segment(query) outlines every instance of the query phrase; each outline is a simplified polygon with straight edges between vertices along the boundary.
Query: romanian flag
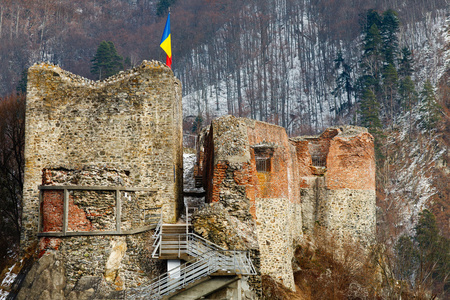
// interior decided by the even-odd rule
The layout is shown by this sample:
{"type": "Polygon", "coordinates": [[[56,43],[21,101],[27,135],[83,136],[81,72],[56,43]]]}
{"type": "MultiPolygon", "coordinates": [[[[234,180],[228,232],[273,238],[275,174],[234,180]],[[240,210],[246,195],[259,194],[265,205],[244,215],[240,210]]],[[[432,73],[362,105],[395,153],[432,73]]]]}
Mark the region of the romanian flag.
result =
{"type": "Polygon", "coordinates": [[[172,59],[171,42],[170,23],[170,12],[169,12],[162,38],[160,43],[160,47],[165,51],[167,55],[166,58],[166,63],[171,69],[172,59]]]}

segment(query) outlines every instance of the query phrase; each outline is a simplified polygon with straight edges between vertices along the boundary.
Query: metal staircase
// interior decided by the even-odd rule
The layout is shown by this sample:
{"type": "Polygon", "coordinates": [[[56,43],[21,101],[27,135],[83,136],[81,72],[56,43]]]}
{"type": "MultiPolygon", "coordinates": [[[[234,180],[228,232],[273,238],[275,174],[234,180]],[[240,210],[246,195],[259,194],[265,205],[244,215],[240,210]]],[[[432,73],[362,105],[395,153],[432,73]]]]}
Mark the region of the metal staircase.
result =
{"type": "Polygon", "coordinates": [[[187,252],[188,242],[186,238],[186,233],[189,229],[183,224],[158,224],[157,228],[154,235],[154,241],[153,245],[154,249],[152,256],[153,258],[164,259],[178,259],[189,260],[189,257],[187,257],[187,252]]]}
{"type": "MultiPolygon", "coordinates": [[[[225,276],[256,275],[255,269],[247,251],[227,250],[193,233],[188,233],[188,225],[181,224],[163,224],[160,222],[157,227],[154,236],[154,250],[152,254],[152,258],[167,259],[183,259],[189,261],[173,269],[138,288],[130,290],[127,294],[127,299],[161,299],[165,296],[172,295],[176,292],[182,289],[189,289],[208,280],[214,280],[213,276],[225,276]]],[[[228,282],[232,282],[238,279],[228,279],[228,282]]]]}

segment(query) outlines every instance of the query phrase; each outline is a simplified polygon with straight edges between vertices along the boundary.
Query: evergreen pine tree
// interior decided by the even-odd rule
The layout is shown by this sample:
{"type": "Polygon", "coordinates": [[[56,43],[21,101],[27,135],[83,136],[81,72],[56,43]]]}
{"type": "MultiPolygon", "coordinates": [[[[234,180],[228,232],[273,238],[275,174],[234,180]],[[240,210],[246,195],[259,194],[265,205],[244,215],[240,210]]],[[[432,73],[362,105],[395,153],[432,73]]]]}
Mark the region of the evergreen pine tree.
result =
{"type": "Polygon", "coordinates": [[[417,102],[417,93],[415,89],[415,85],[410,76],[407,76],[401,80],[399,85],[400,103],[401,107],[406,111],[411,111],[411,110],[417,102]]]}
{"type": "Polygon", "coordinates": [[[430,81],[431,80],[427,80],[425,84],[421,93],[421,107],[420,109],[421,115],[420,119],[422,127],[428,130],[434,129],[441,118],[441,108],[437,102],[433,87],[430,81]]]}
{"type": "Polygon", "coordinates": [[[117,52],[114,45],[111,41],[102,41],[98,47],[96,53],[94,57],[91,61],[93,64],[91,68],[91,74],[98,75],[98,79],[103,79],[113,75],[117,73],[123,69],[123,59],[117,52]]]}
{"type": "Polygon", "coordinates": [[[360,107],[361,121],[361,125],[368,128],[370,132],[374,134],[378,134],[382,126],[380,121],[379,114],[380,106],[373,92],[370,88],[366,88],[363,93],[362,96],[360,107]]]}
{"type": "Polygon", "coordinates": [[[399,86],[399,93],[400,97],[399,100],[400,107],[402,107],[405,112],[409,112],[409,135],[411,136],[413,126],[413,109],[417,102],[418,95],[415,89],[415,85],[410,76],[406,76],[405,78],[401,79],[399,86]]]}
{"type": "Polygon", "coordinates": [[[413,72],[413,68],[412,67],[413,61],[411,57],[411,52],[408,47],[404,47],[401,51],[401,58],[399,62],[399,68],[398,72],[401,77],[411,76],[413,72]]]}
{"type": "Polygon", "coordinates": [[[372,24],[372,25],[367,32],[364,38],[363,45],[363,55],[361,65],[363,75],[357,81],[359,100],[362,102],[368,95],[367,89],[370,89],[375,99],[379,97],[381,93],[381,71],[382,67],[381,60],[381,46],[382,46],[380,33],[376,24],[372,24]]]}
{"type": "Polygon", "coordinates": [[[426,284],[428,280],[435,281],[444,281],[444,289],[447,288],[447,292],[450,287],[448,280],[450,273],[450,241],[444,237],[440,235],[439,230],[436,223],[436,219],[433,213],[428,210],[424,210],[419,215],[419,220],[415,228],[416,233],[415,238],[418,246],[419,260],[420,262],[417,281],[421,285],[426,284]]]}
{"type": "Polygon", "coordinates": [[[372,25],[376,25],[379,29],[380,28],[382,23],[382,19],[378,12],[373,9],[369,9],[366,14],[365,19],[365,23],[363,26],[364,35],[367,35],[372,25]]]}
{"type": "Polygon", "coordinates": [[[383,42],[383,46],[384,64],[387,65],[391,64],[393,65],[397,62],[398,43],[398,39],[397,35],[399,27],[399,21],[397,13],[394,10],[390,9],[383,13],[383,16],[381,30],[381,35],[383,42]]]}
{"type": "Polygon", "coordinates": [[[408,279],[418,298],[423,299],[428,290],[433,289],[433,293],[443,295],[442,299],[447,299],[450,287],[449,279],[450,275],[450,240],[441,235],[437,226],[436,219],[432,212],[428,210],[423,210],[419,215],[419,219],[415,227],[415,234],[412,238],[405,235],[400,237],[395,246],[396,262],[394,269],[398,278],[404,280],[408,279]]]}
{"type": "MultiPolygon", "coordinates": [[[[354,88],[353,85],[353,80],[351,77],[352,67],[346,63],[344,59],[341,51],[338,52],[338,57],[334,60],[335,64],[335,69],[341,71],[335,81],[336,82],[336,86],[332,93],[336,97],[340,98],[344,90],[347,96],[347,107],[350,108],[351,104],[351,94],[354,88]]],[[[342,101],[339,108],[341,109],[343,108],[342,101]]]]}
{"type": "Polygon", "coordinates": [[[404,235],[400,237],[395,246],[396,259],[395,270],[396,276],[401,280],[408,280],[413,286],[414,282],[414,278],[413,277],[418,266],[419,255],[415,245],[412,239],[408,235],[404,235]]]}
{"type": "Polygon", "coordinates": [[[378,57],[381,53],[382,47],[382,40],[380,32],[378,26],[375,24],[373,24],[365,36],[364,41],[364,55],[367,56],[374,56],[378,57]]]}
{"type": "Polygon", "coordinates": [[[366,88],[370,88],[374,95],[379,106],[380,111],[380,115],[393,122],[398,109],[398,73],[396,68],[398,48],[398,35],[399,22],[396,11],[388,10],[384,12],[382,18],[375,10],[368,10],[366,14],[366,22],[363,28],[363,40],[362,47],[363,53],[361,61],[361,67],[363,75],[358,79],[357,93],[361,102],[364,94],[367,96],[366,88]]]}
{"type": "Polygon", "coordinates": [[[383,69],[383,80],[384,96],[386,107],[389,107],[390,111],[390,120],[393,121],[394,119],[394,113],[396,110],[396,96],[398,85],[398,76],[397,71],[395,67],[391,62],[383,69]]]}

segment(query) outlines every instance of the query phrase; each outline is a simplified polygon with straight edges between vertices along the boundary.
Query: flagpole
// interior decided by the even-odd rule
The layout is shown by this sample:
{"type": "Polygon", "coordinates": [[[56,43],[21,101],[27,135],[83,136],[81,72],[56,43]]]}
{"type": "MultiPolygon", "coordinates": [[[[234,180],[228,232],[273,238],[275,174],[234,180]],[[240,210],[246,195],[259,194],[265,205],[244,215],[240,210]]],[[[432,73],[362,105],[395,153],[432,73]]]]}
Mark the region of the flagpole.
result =
{"type": "Polygon", "coordinates": [[[169,12],[168,15],[162,38],[161,37],[160,47],[165,51],[166,55],[166,65],[170,68],[171,68],[172,62],[171,36],[170,23],[170,7],[168,8],[169,12]]]}

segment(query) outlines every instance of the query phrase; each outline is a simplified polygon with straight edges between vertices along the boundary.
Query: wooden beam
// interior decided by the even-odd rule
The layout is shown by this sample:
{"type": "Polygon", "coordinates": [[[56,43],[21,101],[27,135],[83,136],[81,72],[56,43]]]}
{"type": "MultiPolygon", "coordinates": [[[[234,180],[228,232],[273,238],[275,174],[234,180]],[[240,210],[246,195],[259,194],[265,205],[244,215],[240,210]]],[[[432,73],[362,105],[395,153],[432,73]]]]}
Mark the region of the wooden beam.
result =
{"type": "Polygon", "coordinates": [[[44,185],[46,186],[41,185],[37,187],[40,190],[65,190],[63,189],[72,190],[88,190],[109,191],[113,191],[117,190],[124,191],[139,191],[152,192],[156,192],[159,190],[157,189],[152,188],[136,187],[132,187],[110,186],[72,186],[44,185]]]}
{"type": "Polygon", "coordinates": [[[68,223],[69,205],[69,191],[66,189],[64,189],[64,193],[63,214],[63,226],[62,231],[64,235],[67,233],[68,227],[68,223]]]}
{"type": "Polygon", "coordinates": [[[156,228],[156,224],[130,230],[118,232],[119,231],[97,231],[75,232],[66,232],[65,234],[62,232],[46,232],[38,233],[37,236],[40,237],[59,237],[82,236],[91,236],[114,235],[129,235],[136,234],[148,231],[153,229],[156,228]]]}
{"type": "Polygon", "coordinates": [[[43,192],[42,191],[39,191],[39,212],[40,212],[38,216],[38,233],[42,231],[42,223],[43,219],[42,214],[43,213],[42,210],[43,192]]]}
{"type": "Polygon", "coordinates": [[[121,191],[118,189],[115,190],[116,206],[115,212],[116,224],[116,230],[120,235],[121,231],[121,191]]]}

